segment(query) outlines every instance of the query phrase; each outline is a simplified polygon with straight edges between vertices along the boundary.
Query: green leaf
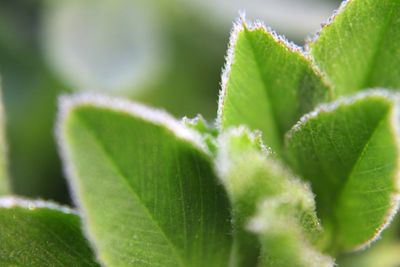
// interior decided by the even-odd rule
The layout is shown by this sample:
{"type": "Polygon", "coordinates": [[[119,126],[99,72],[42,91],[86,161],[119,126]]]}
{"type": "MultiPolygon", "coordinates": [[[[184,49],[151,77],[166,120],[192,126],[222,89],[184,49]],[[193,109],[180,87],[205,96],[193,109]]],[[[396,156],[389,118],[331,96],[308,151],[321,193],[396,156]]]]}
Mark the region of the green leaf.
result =
{"type": "Polygon", "coordinates": [[[315,205],[312,193],[308,187],[268,156],[269,152],[263,147],[260,135],[252,133],[243,127],[226,130],[218,139],[218,153],[216,163],[216,167],[230,197],[233,210],[233,216],[235,244],[231,266],[256,266],[262,252],[260,265],[265,266],[302,266],[306,267],[315,266],[331,266],[331,260],[312,249],[312,243],[317,240],[321,230],[315,211],[315,205]],[[290,249],[281,241],[289,238],[297,248],[290,249]],[[258,208],[263,202],[271,207],[267,209],[258,208]],[[291,231],[284,229],[289,222],[291,231]],[[287,220],[283,223],[282,212],[287,220]],[[256,219],[252,219],[255,214],[258,214],[256,219]],[[278,203],[277,199],[285,200],[278,203]]]}
{"type": "Polygon", "coordinates": [[[399,223],[400,217],[396,216],[389,226],[381,236],[381,237],[374,245],[374,246],[368,249],[349,254],[350,253],[346,253],[341,255],[336,259],[338,266],[343,267],[395,267],[400,266],[400,258],[398,252],[400,248],[399,237],[398,239],[399,223]]]}
{"type": "Polygon", "coordinates": [[[220,93],[218,119],[220,128],[224,129],[230,126],[246,125],[253,130],[261,130],[266,144],[279,153],[282,146],[284,133],[305,113],[313,109],[317,103],[329,99],[329,90],[300,48],[295,46],[262,25],[249,26],[242,22],[238,22],[234,27],[231,37],[226,66],[222,79],[222,89],[220,93]]]}
{"type": "Polygon", "coordinates": [[[217,137],[219,133],[218,129],[212,126],[210,126],[202,116],[198,114],[195,118],[191,119],[185,117],[182,119],[182,123],[186,126],[196,131],[201,134],[203,140],[212,154],[215,155],[217,151],[216,137],[217,137]]]}
{"type": "Polygon", "coordinates": [[[7,160],[7,149],[6,145],[5,128],[5,120],[2,93],[1,82],[1,78],[0,81],[0,195],[4,195],[8,193],[10,193],[10,188],[8,175],[7,160]]]}
{"type": "Polygon", "coordinates": [[[85,227],[102,263],[109,266],[223,266],[228,262],[232,245],[229,202],[223,188],[219,183],[214,173],[207,149],[199,134],[176,121],[165,113],[120,99],[89,95],[78,95],[63,98],[61,102],[60,120],[58,126],[59,142],[66,167],[68,178],[77,203],[85,219],[85,227]]]}
{"type": "Polygon", "coordinates": [[[383,87],[391,89],[400,89],[400,45],[400,0],[353,0],[344,2],[340,9],[323,28],[316,38],[308,45],[310,52],[318,66],[327,74],[328,78],[335,86],[335,95],[346,95],[365,88],[383,87]]]}
{"type": "Polygon", "coordinates": [[[31,201],[10,197],[1,197],[0,202],[0,266],[36,266],[40,267],[49,266],[98,266],[93,257],[92,252],[81,232],[80,225],[80,218],[75,212],[67,208],[58,206],[52,203],[40,201],[31,201]]]}
{"type": "Polygon", "coordinates": [[[399,115],[397,97],[389,94],[384,91],[374,91],[339,100],[331,104],[320,106],[316,111],[304,116],[296,126],[289,132],[287,140],[288,156],[292,166],[303,178],[311,182],[313,191],[316,195],[317,205],[317,212],[325,229],[328,233],[327,240],[330,245],[331,252],[363,248],[377,238],[397,211],[399,194],[398,178],[399,168],[399,115]]]}
{"type": "Polygon", "coordinates": [[[258,235],[262,245],[260,266],[269,267],[334,267],[333,259],[323,254],[314,247],[309,241],[301,223],[309,223],[308,213],[302,214],[302,212],[314,206],[314,202],[310,200],[312,196],[311,192],[305,188],[298,187],[297,190],[291,190],[276,197],[266,198],[259,208],[257,216],[250,222],[249,229],[258,235]]]}

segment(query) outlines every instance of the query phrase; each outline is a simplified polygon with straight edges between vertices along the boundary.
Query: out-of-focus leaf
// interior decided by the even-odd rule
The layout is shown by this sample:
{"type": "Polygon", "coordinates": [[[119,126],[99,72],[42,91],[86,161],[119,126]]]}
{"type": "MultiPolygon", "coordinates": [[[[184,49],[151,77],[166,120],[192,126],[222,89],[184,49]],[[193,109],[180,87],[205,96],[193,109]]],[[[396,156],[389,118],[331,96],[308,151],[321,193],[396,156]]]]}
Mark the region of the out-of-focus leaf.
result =
{"type": "Polygon", "coordinates": [[[278,164],[267,156],[267,152],[263,147],[260,135],[253,134],[244,128],[233,128],[222,134],[218,139],[218,153],[216,163],[216,167],[230,197],[233,210],[234,231],[235,245],[231,262],[231,266],[269,266],[273,267],[284,266],[302,266],[306,267],[315,266],[332,266],[332,261],[315,250],[311,245],[318,239],[321,229],[315,213],[315,205],[312,193],[306,185],[301,182],[278,164]],[[284,242],[288,239],[292,242],[289,246],[284,242]],[[253,218],[256,213],[257,217],[253,218]]]}
{"type": "Polygon", "coordinates": [[[269,30],[262,25],[249,26],[242,22],[238,22],[235,26],[232,33],[225,71],[222,80],[222,89],[220,94],[218,119],[221,129],[244,124],[255,130],[262,130],[265,144],[279,153],[281,150],[284,133],[305,113],[311,110],[320,102],[328,99],[329,90],[301,50],[269,30]]]}
{"type": "Polygon", "coordinates": [[[5,133],[5,118],[2,98],[1,79],[0,81],[0,195],[3,195],[10,192],[10,187],[8,178],[7,157],[7,149],[5,133]]]}
{"type": "Polygon", "coordinates": [[[400,50],[399,46],[400,38],[400,0],[353,0],[344,2],[339,10],[323,28],[316,38],[309,45],[310,52],[318,66],[325,72],[330,80],[334,83],[336,96],[349,94],[353,92],[367,88],[382,87],[390,89],[400,89],[400,50]]]}
{"type": "Polygon", "coordinates": [[[330,250],[335,251],[352,250],[365,247],[378,237],[383,229],[387,226],[398,207],[399,137],[399,112],[396,97],[379,91],[365,93],[320,107],[315,111],[305,116],[289,133],[287,143],[289,161],[296,171],[305,179],[311,182],[313,191],[316,195],[317,205],[317,211],[328,234],[327,239],[330,244],[330,250]]]}
{"type": "Polygon", "coordinates": [[[162,107],[178,117],[188,116],[193,117],[200,112],[207,120],[216,118],[215,97],[218,93],[218,83],[220,79],[221,67],[224,62],[224,56],[230,25],[223,26],[217,23],[207,15],[206,19],[203,13],[184,4],[169,0],[165,1],[154,0],[158,9],[163,28],[162,30],[169,40],[167,53],[170,53],[171,59],[168,66],[157,80],[151,75],[151,83],[139,92],[135,99],[146,104],[157,107],[162,107]]]}
{"type": "Polygon", "coordinates": [[[397,242],[391,242],[379,244],[367,250],[358,252],[359,253],[346,255],[342,258],[338,260],[338,266],[343,267],[395,267],[400,266],[400,259],[399,255],[400,245],[397,240],[397,242]]]}
{"type": "Polygon", "coordinates": [[[127,101],[98,96],[82,95],[63,98],[58,128],[59,140],[71,187],[76,197],[76,201],[83,214],[88,235],[97,249],[98,255],[103,264],[113,266],[129,265],[142,266],[224,266],[229,260],[231,247],[229,203],[222,187],[218,182],[213,170],[206,147],[199,134],[176,121],[168,115],[127,101]]]}
{"type": "Polygon", "coordinates": [[[1,197],[0,202],[0,266],[35,266],[39,267],[48,266],[99,266],[94,260],[92,252],[86,240],[81,232],[79,215],[67,208],[58,206],[52,203],[39,201],[31,201],[9,197],[1,197]]]}
{"type": "Polygon", "coordinates": [[[126,91],[135,91],[141,88],[144,82],[148,83],[157,78],[157,70],[163,65],[166,40],[162,39],[163,33],[159,28],[161,24],[155,14],[155,7],[151,5],[149,1],[123,0],[90,0],[86,1],[74,0],[67,1],[45,1],[43,31],[43,42],[49,62],[65,81],[69,83],[75,90],[100,90],[110,93],[126,91]]]}
{"type": "Polygon", "coordinates": [[[292,40],[304,41],[304,37],[319,26],[321,21],[330,15],[332,11],[340,0],[328,1],[324,0],[320,1],[308,0],[269,0],[259,1],[237,0],[193,0],[189,1],[185,0],[175,0],[182,5],[187,4],[193,9],[203,13],[203,18],[207,18],[218,23],[225,24],[230,23],[233,17],[237,16],[239,10],[245,10],[248,17],[252,19],[258,19],[264,21],[273,28],[283,33],[292,40]]]}
{"type": "Polygon", "coordinates": [[[0,73],[2,77],[3,95],[7,126],[7,140],[9,151],[8,155],[9,159],[10,184],[15,194],[33,197],[41,197],[56,200],[60,202],[68,202],[68,195],[65,181],[62,176],[61,169],[55,146],[53,135],[53,127],[56,108],[56,95],[66,88],[51,76],[49,69],[44,64],[38,45],[39,39],[38,31],[40,7],[40,1],[17,1],[1,1],[0,6],[0,73]]]}
{"type": "Polygon", "coordinates": [[[291,190],[277,197],[267,198],[259,208],[257,216],[250,222],[249,229],[258,235],[262,246],[260,261],[260,266],[269,267],[331,267],[335,266],[333,259],[324,255],[317,249],[311,245],[300,222],[311,223],[307,213],[303,214],[301,212],[309,209],[315,205],[313,201],[309,202],[312,197],[312,193],[305,188],[297,187],[297,190],[291,190]]]}

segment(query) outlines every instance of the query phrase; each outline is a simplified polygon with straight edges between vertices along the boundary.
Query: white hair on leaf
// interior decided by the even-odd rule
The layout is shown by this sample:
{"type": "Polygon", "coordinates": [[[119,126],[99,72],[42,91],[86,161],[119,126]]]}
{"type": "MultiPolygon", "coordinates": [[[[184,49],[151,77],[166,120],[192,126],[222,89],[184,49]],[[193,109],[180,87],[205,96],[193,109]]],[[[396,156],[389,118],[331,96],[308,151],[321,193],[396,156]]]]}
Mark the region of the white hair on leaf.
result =
{"type": "MultiPolygon", "coordinates": [[[[337,101],[330,103],[320,105],[313,111],[303,116],[293,128],[286,134],[285,139],[286,141],[290,139],[292,135],[301,130],[304,125],[310,121],[317,118],[322,113],[327,113],[334,112],[337,108],[348,106],[368,98],[381,98],[392,103],[392,107],[390,116],[392,132],[393,137],[397,147],[398,155],[400,158],[400,93],[389,91],[378,88],[359,92],[349,97],[340,97],[337,101]]],[[[400,160],[398,160],[396,168],[397,168],[396,173],[393,178],[396,192],[392,193],[391,198],[390,205],[386,215],[384,217],[382,225],[377,228],[373,236],[369,239],[352,249],[352,251],[357,251],[365,249],[380,238],[381,234],[390,224],[397,213],[400,206],[400,160]]]]}
{"type": "Polygon", "coordinates": [[[47,209],[59,211],[63,213],[70,214],[78,215],[77,211],[73,210],[73,209],[66,206],[61,205],[51,201],[37,200],[31,200],[24,198],[13,196],[3,196],[5,197],[0,197],[0,208],[10,209],[18,207],[30,210],[45,209],[47,209]]]}
{"type": "Polygon", "coordinates": [[[310,53],[312,44],[316,43],[321,35],[324,29],[327,27],[331,26],[334,22],[337,16],[341,14],[352,0],[344,0],[340,5],[338,9],[334,11],[332,15],[329,17],[325,23],[322,23],[320,29],[315,33],[307,38],[306,39],[305,47],[305,51],[308,55],[310,53]]]}
{"type": "Polygon", "coordinates": [[[216,123],[218,129],[222,129],[222,124],[224,103],[227,93],[227,88],[231,73],[231,69],[235,61],[235,51],[239,35],[241,33],[246,30],[251,31],[261,30],[262,31],[273,39],[279,45],[291,53],[295,53],[309,63],[309,66],[314,72],[328,88],[333,88],[332,84],[320,70],[318,67],[312,64],[312,60],[308,53],[301,47],[290,41],[284,36],[279,34],[261,21],[250,22],[246,21],[245,14],[244,12],[240,12],[239,18],[234,22],[230,37],[227,53],[225,57],[225,64],[222,71],[221,80],[220,84],[221,88],[219,93],[218,108],[216,123]]]}
{"type": "Polygon", "coordinates": [[[292,135],[298,131],[309,121],[318,117],[319,114],[324,113],[329,113],[335,110],[340,107],[347,106],[351,105],[358,101],[371,97],[380,97],[385,99],[394,103],[400,99],[400,93],[393,93],[383,89],[369,89],[371,90],[361,91],[351,96],[346,96],[348,97],[343,96],[339,98],[334,102],[321,104],[312,111],[302,116],[297,123],[293,126],[291,130],[289,130],[285,137],[286,140],[291,138],[292,135]]]}
{"type": "MultiPolygon", "coordinates": [[[[73,164],[73,155],[66,143],[65,122],[75,109],[82,107],[90,107],[104,109],[129,115],[135,118],[141,119],[155,125],[161,126],[168,130],[177,137],[191,144],[200,151],[207,155],[211,154],[199,133],[187,127],[167,113],[163,111],[153,109],[143,105],[132,102],[122,98],[111,97],[90,93],[83,93],[70,96],[64,96],[59,99],[59,108],[55,131],[56,139],[59,148],[64,170],[70,190],[72,198],[79,210],[84,210],[82,201],[79,201],[83,193],[80,191],[78,171],[73,164]]],[[[89,226],[90,222],[83,212],[79,214],[84,223],[82,229],[85,236],[91,243],[94,251],[96,252],[96,258],[101,262],[99,248],[89,232],[89,226]]]]}
{"type": "Polygon", "coordinates": [[[186,126],[174,118],[165,111],[153,109],[144,105],[133,102],[122,98],[105,96],[100,94],[88,93],[82,93],[69,96],[61,96],[59,102],[59,112],[57,121],[56,136],[61,141],[62,122],[65,121],[72,111],[77,108],[85,106],[91,107],[95,107],[123,113],[166,128],[178,137],[192,143],[204,152],[208,153],[207,147],[203,142],[200,134],[186,126]]]}

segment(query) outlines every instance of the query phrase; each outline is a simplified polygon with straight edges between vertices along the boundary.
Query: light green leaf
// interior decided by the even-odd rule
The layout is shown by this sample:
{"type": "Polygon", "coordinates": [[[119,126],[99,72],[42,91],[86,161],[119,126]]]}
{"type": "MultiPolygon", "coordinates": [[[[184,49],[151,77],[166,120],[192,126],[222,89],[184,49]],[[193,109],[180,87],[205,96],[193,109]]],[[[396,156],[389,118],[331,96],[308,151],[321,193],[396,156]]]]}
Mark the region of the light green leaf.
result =
{"type": "Polygon", "coordinates": [[[79,95],[62,98],[58,128],[59,140],[69,181],[77,203],[85,219],[85,227],[102,263],[109,266],[223,266],[228,262],[232,245],[229,201],[214,173],[206,147],[199,134],[176,121],[165,113],[120,99],[89,95],[79,95]]]}
{"type": "Polygon", "coordinates": [[[261,130],[266,144],[277,152],[281,151],[284,133],[305,113],[313,109],[317,103],[329,99],[329,90],[300,48],[288,42],[261,24],[249,26],[243,22],[238,22],[234,27],[231,37],[226,66],[222,79],[222,89],[220,93],[218,117],[219,125],[222,129],[232,126],[246,125],[253,130],[261,130]]]}
{"type": "Polygon", "coordinates": [[[400,89],[400,17],[400,0],[353,0],[344,2],[339,10],[323,28],[316,38],[308,45],[310,52],[318,66],[327,74],[328,78],[335,86],[335,95],[346,95],[365,88],[383,87],[391,89],[400,89]]]}
{"type": "Polygon", "coordinates": [[[296,190],[289,190],[285,193],[275,197],[267,198],[264,201],[259,207],[257,216],[250,222],[249,229],[257,234],[262,245],[260,266],[269,267],[333,267],[334,263],[333,259],[323,254],[314,247],[309,241],[304,228],[304,223],[309,224],[311,219],[307,210],[314,206],[314,202],[310,202],[312,196],[311,192],[305,188],[297,187],[296,190]]]}
{"type": "Polygon", "coordinates": [[[2,91],[1,82],[1,78],[0,81],[0,195],[4,195],[8,193],[10,193],[10,188],[8,175],[7,160],[7,149],[5,133],[5,120],[3,102],[2,91]]]}
{"type": "Polygon", "coordinates": [[[217,128],[210,126],[202,116],[198,114],[195,118],[191,119],[185,117],[182,119],[182,123],[186,126],[193,129],[199,133],[200,133],[204,142],[208,147],[208,148],[213,155],[216,154],[217,148],[216,137],[218,136],[219,132],[217,128]]]}
{"type": "Polygon", "coordinates": [[[296,171],[305,179],[311,182],[313,191],[316,195],[317,205],[317,212],[325,229],[329,234],[327,238],[331,252],[363,248],[377,238],[397,211],[399,194],[398,178],[399,168],[399,116],[397,96],[390,95],[384,91],[374,91],[339,100],[331,104],[321,106],[315,111],[303,117],[300,121],[288,134],[287,144],[289,160],[296,171]]]}
{"type": "Polygon", "coordinates": [[[52,266],[98,266],[93,257],[91,250],[81,232],[79,216],[73,211],[67,208],[58,206],[52,203],[40,201],[31,201],[10,197],[1,197],[0,202],[0,266],[35,266],[39,267],[52,266]]]}
{"type": "Polygon", "coordinates": [[[315,213],[315,205],[312,193],[306,185],[301,182],[276,162],[268,157],[269,152],[263,147],[260,135],[251,133],[244,127],[229,129],[218,138],[218,153],[216,163],[216,167],[223,182],[229,194],[231,200],[233,211],[235,246],[231,266],[257,266],[257,262],[263,266],[302,266],[306,267],[315,266],[330,266],[331,260],[315,251],[312,247],[312,243],[319,237],[321,229],[315,213]],[[297,248],[290,249],[281,241],[289,238],[297,248]],[[267,209],[257,209],[263,202],[271,207],[267,209]],[[289,222],[291,231],[284,229],[289,222]],[[282,212],[287,220],[284,224],[282,212]],[[278,203],[276,199],[286,200],[278,203]],[[258,214],[256,219],[252,219],[255,214],[258,214]],[[248,226],[251,222],[250,231],[248,226]]]}

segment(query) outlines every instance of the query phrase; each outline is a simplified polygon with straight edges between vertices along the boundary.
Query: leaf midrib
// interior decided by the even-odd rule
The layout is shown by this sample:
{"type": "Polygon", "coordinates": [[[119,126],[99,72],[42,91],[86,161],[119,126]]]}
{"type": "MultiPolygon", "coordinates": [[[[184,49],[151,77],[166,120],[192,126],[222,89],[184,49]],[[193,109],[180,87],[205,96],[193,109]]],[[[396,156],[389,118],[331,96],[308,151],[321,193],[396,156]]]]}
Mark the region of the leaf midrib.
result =
{"type": "Polygon", "coordinates": [[[181,267],[187,266],[183,263],[185,262],[178,249],[168,237],[158,222],[155,220],[153,215],[147,207],[142,201],[135,191],[134,188],[129,181],[128,176],[124,173],[122,168],[111,156],[110,152],[100,138],[96,133],[90,126],[84,118],[77,116],[78,119],[91,136],[92,136],[98,145],[99,149],[101,149],[106,158],[109,162],[112,168],[116,171],[118,175],[121,179],[127,186],[134,196],[138,201],[141,205],[143,209],[147,214],[150,219],[153,223],[159,230],[159,231],[165,239],[172,249],[181,267]]]}
{"type": "MultiPolygon", "coordinates": [[[[390,115],[392,110],[391,108],[388,108],[382,116],[381,118],[376,124],[373,130],[367,139],[367,140],[360,151],[358,155],[357,159],[352,166],[348,173],[345,177],[346,178],[342,184],[341,185],[333,201],[334,212],[332,214],[331,218],[334,224],[334,229],[338,229],[339,225],[338,220],[336,213],[337,205],[339,200],[340,200],[343,193],[343,189],[345,188],[349,181],[355,169],[358,164],[362,159],[362,155],[363,156],[371,141],[380,127],[386,120],[388,115],[390,115]]],[[[337,237],[335,237],[336,242],[337,241],[337,237]]]]}
{"type": "Polygon", "coordinates": [[[377,40],[374,51],[372,54],[368,64],[368,66],[365,72],[367,74],[363,77],[365,77],[361,82],[359,88],[357,88],[358,90],[366,88],[372,85],[371,84],[372,75],[374,71],[376,63],[380,54],[379,53],[381,50],[382,45],[384,42],[391,25],[393,24],[394,14],[393,16],[395,8],[390,8],[390,12],[385,21],[383,28],[380,33],[377,40]]]}
{"type": "MultiPolygon", "coordinates": [[[[245,26],[247,25],[244,25],[244,34],[248,42],[249,42],[253,57],[254,60],[257,66],[257,71],[259,74],[260,80],[262,81],[266,98],[267,105],[273,121],[273,128],[275,133],[275,137],[277,142],[278,147],[274,149],[278,151],[276,152],[281,152],[282,150],[282,137],[281,139],[282,134],[280,128],[279,130],[280,125],[278,123],[278,118],[277,118],[275,113],[275,109],[270,98],[268,90],[267,82],[261,70],[261,63],[257,54],[256,48],[251,36],[247,34],[252,31],[245,26]]],[[[268,34],[268,33],[264,31],[263,33],[268,34]]],[[[271,38],[273,37],[267,36],[267,37],[271,38]]]]}

